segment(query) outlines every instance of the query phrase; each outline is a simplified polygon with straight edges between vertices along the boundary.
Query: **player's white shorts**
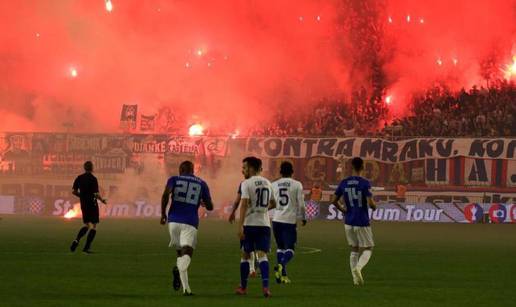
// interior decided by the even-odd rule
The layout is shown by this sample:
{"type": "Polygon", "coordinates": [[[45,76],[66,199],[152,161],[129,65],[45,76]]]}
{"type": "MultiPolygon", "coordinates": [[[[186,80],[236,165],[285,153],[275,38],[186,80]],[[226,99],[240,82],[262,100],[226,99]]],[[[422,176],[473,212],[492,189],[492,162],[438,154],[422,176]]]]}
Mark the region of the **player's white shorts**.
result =
{"type": "Polygon", "coordinates": [[[171,241],[170,239],[169,247],[174,247],[179,250],[181,247],[188,246],[195,248],[197,241],[197,229],[191,225],[180,223],[176,223],[172,222],[168,224],[171,241]]]}
{"type": "Polygon", "coordinates": [[[350,246],[356,246],[365,248],[374,246],[374,242],[371,227],[369,226],[362,227],[360,226],[353,226],[345,224],[345,230],[347,241],[350,246]]]}

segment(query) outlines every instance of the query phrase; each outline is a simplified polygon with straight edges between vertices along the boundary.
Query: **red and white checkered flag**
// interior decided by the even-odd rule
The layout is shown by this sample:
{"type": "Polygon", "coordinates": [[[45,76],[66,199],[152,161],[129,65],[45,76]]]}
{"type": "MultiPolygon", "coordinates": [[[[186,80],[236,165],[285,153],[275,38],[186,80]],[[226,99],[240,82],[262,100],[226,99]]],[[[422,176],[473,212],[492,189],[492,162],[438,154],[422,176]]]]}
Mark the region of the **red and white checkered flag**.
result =
{"type": "Polygon", "coordinates": [[[43,202],[41,199],[37,198],[32,198],[28,200],[28,205],[29,213],[34,214],[41,214],[43,210],[44,206],[43,202]]]}
{"type": "Polygon", "coordinates": [[[320,207],[318,203],[312,200],[308,200],[305,205],[306,211],[306,216],[307,220],[312,220],[318,217],[320,213],[320,207]]]}

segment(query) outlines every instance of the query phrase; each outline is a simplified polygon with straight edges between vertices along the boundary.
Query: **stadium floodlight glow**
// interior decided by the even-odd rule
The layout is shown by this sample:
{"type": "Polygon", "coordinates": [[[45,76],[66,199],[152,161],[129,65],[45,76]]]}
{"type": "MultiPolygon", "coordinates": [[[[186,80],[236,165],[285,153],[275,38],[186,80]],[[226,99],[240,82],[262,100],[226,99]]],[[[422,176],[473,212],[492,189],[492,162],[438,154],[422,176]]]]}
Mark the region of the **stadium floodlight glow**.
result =
{"type": "Polygon", "coordinates": [[[195,125],[190,126],[189,131],[189,135],[192,136],[199,136],[203,135],[203,131],[204,129],[202,125],[198,124],[193,124],[195,125]]]}
{"type": "Polygon", "coordinates": [[[112,12],[113,8],[113,5],[111,0],[105,0],[105,5],[106,11],[111,12],[112,12]]]}

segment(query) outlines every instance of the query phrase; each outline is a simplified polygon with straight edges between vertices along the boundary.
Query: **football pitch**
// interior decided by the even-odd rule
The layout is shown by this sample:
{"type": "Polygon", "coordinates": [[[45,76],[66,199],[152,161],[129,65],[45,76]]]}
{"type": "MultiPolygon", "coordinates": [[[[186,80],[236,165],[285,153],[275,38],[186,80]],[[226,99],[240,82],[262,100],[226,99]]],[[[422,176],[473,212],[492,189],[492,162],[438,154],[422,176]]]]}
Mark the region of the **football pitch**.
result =
{"type": "Polygon", "coordinates": [[[97,254],[85,255],[79,251],[72,255],[67,248],[81,225],[79,220],[68,221],[58,218],[4,216],[0,223],[0,306],[233,306],[487,306],[513,306],[516,299],[516,225],[419,224],[413,223],[376,223],[372,225],[377,246],[369,263],[363,272],[366,284],[360,287],[353,286],[349,269],[349,253],[346,245],[342,223],[317,221],[299,228],[297,254],[288,267],[292,285],[277,285],[272,278],[272,266],[275,261],[275,252],[269,255],[271,262],[271,299],[262,298],[259,278],[251,278],[247,296],[237,297],[233,292],[239,282],[239,249],[236,227],[224,221],[202,220],[199,232],[199,243],[189,270],[190,283],[196,297],[184,297],[172,290],[171,269],[175,263],[175,252],[168,248],[168,234],[164,226],[159,225],[159,219],[145,220],[104,219],[99,226],[98,233],[92,248],[97,254]]]}

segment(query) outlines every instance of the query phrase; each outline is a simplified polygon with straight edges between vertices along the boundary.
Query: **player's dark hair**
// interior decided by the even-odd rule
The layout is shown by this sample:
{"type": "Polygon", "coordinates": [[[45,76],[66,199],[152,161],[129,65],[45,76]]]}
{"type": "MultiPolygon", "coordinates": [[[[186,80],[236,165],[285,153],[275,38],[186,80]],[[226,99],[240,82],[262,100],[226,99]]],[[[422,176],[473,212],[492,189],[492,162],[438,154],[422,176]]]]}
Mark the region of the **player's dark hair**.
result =
{"type": "Polygon", "coordinates": [[[195,173],[194,172],[194,164],[190,161],[187,160],[182,162],[179,167],[179,171],[180,175],[191,174],[195,173]]]}
{"type": "Polygon", "coordinates": [[[364,160],[359,157],[354,157],[351,162],[352,166],[353,169],[358,172],[362,170],[363,170],[364,166],[364,160]]]}
{"type": "Polygon", "coordinates": [[[83,166],[85,171],[88,172],[92,172],[93,170],[93,163],[90,161],[86,161],[83,166]]]}
{"type": "Polygon", "coordinates": [[[287,161],[283,161],[280,166],[280,174],[285,177],[291,177],[293,173],[294,172],[292,163],[291,163],[287,161]]]}
{"type": "Polygon", "coordinates": [[[252,168],[256,171],[260,171],[262,167],[262,163],[261,159],[258,158],[253,156],[248,157],[244,158],[242,162],[248,163],[247,164],[248,166],[252,168]]]}

